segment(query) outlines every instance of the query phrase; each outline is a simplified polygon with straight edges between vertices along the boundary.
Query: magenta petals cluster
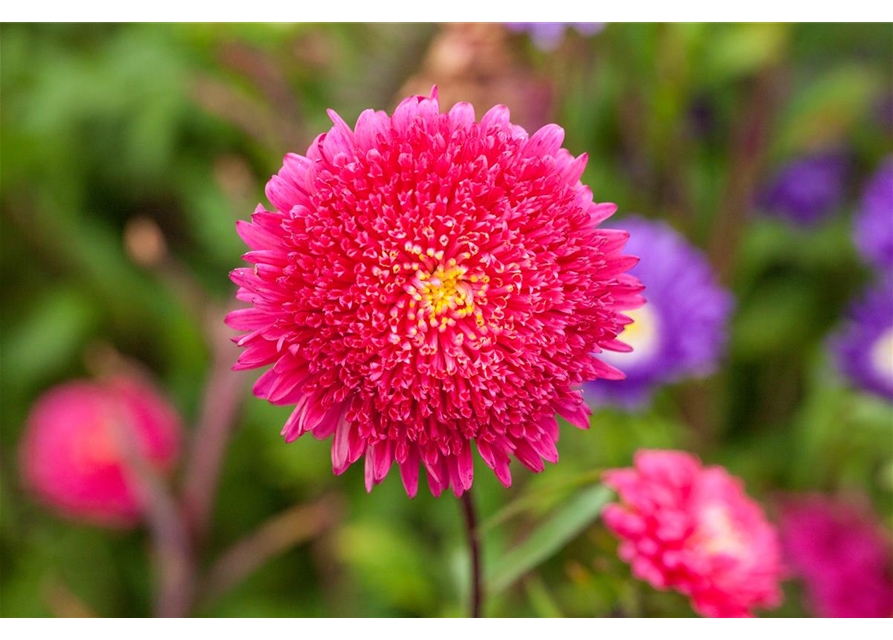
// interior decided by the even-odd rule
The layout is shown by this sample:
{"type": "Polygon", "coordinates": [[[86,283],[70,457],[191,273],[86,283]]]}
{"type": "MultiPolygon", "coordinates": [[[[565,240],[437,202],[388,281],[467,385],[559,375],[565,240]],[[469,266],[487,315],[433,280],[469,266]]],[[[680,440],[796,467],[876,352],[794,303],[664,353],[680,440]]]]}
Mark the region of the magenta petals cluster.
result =
{"type": "Polygon", "coordinates": [[[604,481],[619,493],[620,503],[607,506],[604,515],[606,526],[620,539],[619,556],[631,565],[634,575],[659,589],[677,591],[689,597],[696,612],[707,617],[743,617],[752,615],[755,609],[776,607],[782,599],[780,584],[782,573],[781,551],[776,530],[768,521],[761,507],[745,493],[742,482],[720,466],[703,466],[695,456],[681,451],[640,450],[635,457],[633,467],[608,471],[604,481]]]}
{"type": "Polygon", "coordinates": [[[332,465],[337,475],[364,456],[366,489],[382,481],[396,462],[408,495],[416,495],[421,468],[435,496],[450,486],[458,496],[471,487],[473,476],[473,447],[506,487],[511,483],[510,462],[513,458],[535,472],[557,459],[558,414],[577,427],[587,428],[589,417],[578,386],[598,378],[617,379],[623,374],[598,359],[601,351],[626,348],[615,338],[629,319],[621,313],[642,304],[639,281],[625,273],[637,260],[622,253],[628,234],[598,227],[617,207],[596,201],[580,180],[587,160],[562,148],[563,129],[551,124],[531,135],[509,121],[509,109],[497,105],[478,120],[471,104],[460,103],[443,113],[433,90],[431,97],[408,97],[390,116],[383,111],[364,110],[353,129],[331,110],[332,128],[312,142],[305,156],[289,154],[265,190],[274,209],[257,208],[250,223],[240,223],[237,230],[251,250],[243,257],[252,265],[232,272],[239,299],[249,305],[228,315],[228,325],[243,332],[237,369],[269,367],[253,387],[256,395],[276,404],[295,406],[281,433],[289,442],[306,433],[332,440],[332,465]]]}

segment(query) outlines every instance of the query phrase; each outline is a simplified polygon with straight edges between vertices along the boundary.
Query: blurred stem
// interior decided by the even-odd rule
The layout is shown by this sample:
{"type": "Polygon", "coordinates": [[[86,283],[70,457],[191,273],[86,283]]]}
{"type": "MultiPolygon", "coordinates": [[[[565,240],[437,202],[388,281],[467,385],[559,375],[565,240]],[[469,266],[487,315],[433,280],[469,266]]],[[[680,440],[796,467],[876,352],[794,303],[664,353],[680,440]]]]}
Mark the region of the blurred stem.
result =
{"type": "Polygon", "coordinates": [[[128,472],[132,474],[141,494],[145,510],[145,515],[150,532],[158,575],[158,583],[154,613],[155,617],[185,617],[191,608],[195,591],[195,577],[196,567],[189,532],[175,499],[168,491],[161,479],[147,462],[131,429],[117,428],[117,435],[126,462],[128,472]]]}
{"type": "Polygon", "coordinates": [[[475,506],[470,487],[461,497],[471,562],[472,589],[471,590],[470,617],[477,618],[481,617],[483,601],[483,586],[480,547],[480,539],[475,506]]]}
{"type": "Polygon", "coordinates": [[[199,421],[193,437],[191,453],[187,466],[183,492],[183,505],[191,525],[193,536],[197,544],[201,544],[205,537],[211,515],[224,455],[231,437],[242,395],[243,379],[230,369],[238,354],[238,350],[231,342],[221,314],[212,312],[208,323],[213,340],[213,365],[205,387],[199,421]]]}
{"type": "Polygon", "coordinates": [[[736,116],[737,126],[732,136],[729,178],[719,210],[718,219],[713,228],[711,241],[708,251],[711,260],[724,282],[729,281],[743,230],[754,196],[769,146],[771,129],[780,101],[780,86],[782,82],[782,68],[768,67],[753,82],[744,111],[736,116]]]}
{"type": "Polygon", "coordinates": [[[220,557],[211,567],[201,589],[203,603],[207,603],[217,598],[249,576],[266,562],[299,544],[318,536],[327,529],[338,519],[341,509],[341,502],[335,494],[321,499],[317,503],[296,505],[271,518],[247,536],[222,553],[220,557]]]}

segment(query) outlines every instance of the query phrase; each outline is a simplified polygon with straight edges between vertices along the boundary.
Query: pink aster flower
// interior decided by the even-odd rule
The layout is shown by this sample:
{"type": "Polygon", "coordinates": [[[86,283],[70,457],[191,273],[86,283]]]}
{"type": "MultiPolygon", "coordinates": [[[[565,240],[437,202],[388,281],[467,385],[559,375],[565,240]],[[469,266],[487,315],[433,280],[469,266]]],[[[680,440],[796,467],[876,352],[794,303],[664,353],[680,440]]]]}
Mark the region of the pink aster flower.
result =
{"type": "Polygon", "coordinates": [[[605,525],[621,539],[619,556],[631,565],[634,575],[659,589],[673,589],[689,597],[696,612],[707,617],[741,617],[751,615],[753,609],[778,606],[782,596],[779,585],[781,574],[780,550],[776,532],[759,505],[745,494],[742,482],[718,466],[703,467],[697,458],[685,452],[642,450],[635,455],[634,468],[612,470],[605,475],[605,482],[618,491],[622,504],[609,505],[604,512],[605,525]]]}
{"type": "Polygon", "coordinates": [[[558,413],[580,429],[588,427],[588,413],[577,387],[585,381],[623,376],[596,356],[604,349],[623,349],[615,337],[628,319],[619,312],[641,305],[639,281],[625,273],[637,260],[621,253],[627,233],[596,228],[617,209],[613,204],[594,204],[591,191],[579,182],[587,160],[562,149],[563,129],[550,124],[531,136],[510,122],[508,109],[497,105],[477,121],[471,104],[461,103],[441,114],[435,90],[429,98],[406,98],[391,116],[370,109],[362,113],[353,129],[331,110],[334,127],[314,140],[305,156],[287,154],[281,171],[267,183],[266,193],[276,210],[258,207],[250,223],[239,223],[238,231],[251,250],[243,257],[254,266],[233,271],[239,298],[251,306],[228,315],[229,326],[246,332],[237,342],[244,350],[235,369],[270,366],[254,386],[254,394],[276,404],[296,406],[281,432],[289,442],[310,431],[317,438],[333,437],[332,462],[338,475],[365,454],[366,489],[381,482],[396,461],[408,495],[416,495],[420,465],[435,496],[449,486],[459,496],[473,484],[472,443],[503,485],[511,484],[509,462],[513,457],[535,472],[557,459],[558,413]]]}
{"type": "Polygon", "coordinates": [[[25,484],[46,504],[71,517],[109,526],[131,527],[140,520],[143,509],[134,481],[129,477],[121,437],[133,437],[138,451],[149,465],[160,472],[170,470],[179,454],[181,427],[178,415],[156,390],[141,380],[120,377],[101,382],[77,381],[57,386],[39,398],[30,413],[20,451],[20,466],[25,484]]]}
{"type": "Polygon", "coordinates": [[[804,581],[810,606],[815,613],[822,617],[890,617],[893,613],[893,550],[889,535],[871,514],[847,502],[837,501],[817,495],[788,499],[783,506],[781,524],[782,540],[786,555],[795,573],[804,581]]]}

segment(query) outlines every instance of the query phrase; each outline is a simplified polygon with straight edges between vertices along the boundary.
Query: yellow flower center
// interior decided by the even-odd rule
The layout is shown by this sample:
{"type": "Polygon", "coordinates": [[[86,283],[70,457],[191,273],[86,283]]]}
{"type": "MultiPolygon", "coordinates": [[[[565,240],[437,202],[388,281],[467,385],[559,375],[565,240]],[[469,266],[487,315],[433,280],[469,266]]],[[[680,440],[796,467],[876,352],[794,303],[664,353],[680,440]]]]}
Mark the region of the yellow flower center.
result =
{"type": "Polygon", "coordinates": [[[412,299],[410,303],[411,313],[410,317],[418,322],[419,329],[426,325],[444,331],[449,326],[455,325],[457,320],[474,315],[476,324],[481,327],[484,323],[483,316],[478,303],[485,304],[489,277],[481,274],[470,274],[468,268],[458,264],[454,258],[441,263],[429,273],[418,269],[406,289],[412,299]]]}

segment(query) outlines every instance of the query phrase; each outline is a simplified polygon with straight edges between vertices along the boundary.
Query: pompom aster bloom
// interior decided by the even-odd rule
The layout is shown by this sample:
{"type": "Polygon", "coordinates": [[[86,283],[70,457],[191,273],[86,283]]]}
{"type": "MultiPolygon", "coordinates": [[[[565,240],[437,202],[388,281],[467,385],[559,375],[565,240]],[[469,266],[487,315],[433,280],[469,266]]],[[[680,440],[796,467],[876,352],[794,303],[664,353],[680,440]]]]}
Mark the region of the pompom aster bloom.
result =
{"type": "Polygon", "coordinates": [[[810,607],[819,617],[890,617],[893,613],[893,555],[889,536],[872,516],[848,502],[836,501],[817,495],[785,500],[780,523],[782,542],[788,564],[804,582],[810,607]]]}
{"type": "Polygon", "coordinates": [[[605,482],[617,490],[622,503],[608,506],[603,514],[606,525],[621,540],[619,556],[631,565],[634,575],[659,589],[672,589],[688,595],[696,612],[707,617],[741,617],[751,615],[754,609],[776,607],[783,597],[779,586],[781,572],[780,549],[776,532],[759,505],[746,495],[741,481],[719,466],[703,467],[697,458],[684,452],[643,450],[636,453],[633,467],[606,472],[605,482]]]}
{"type": "Polygon", "coordinates": [[[567,29],[571,28],[584,36],[592,36],[602,31],[607,23],[599,22],[575,22],[571,23],[557,22],[510,22],[505,24],[510,31],[517,33],[527,33],[538,48],[544,51],[552,51],[560,45],[567,29]]]}
{"type": "Polygon", "coordinates": [[[845,324],[831,340],[831,347],[836,357],[838,369],[854,384],[872,393],[893,401],[893,276],[887,276],[876,288],[871,290],[860,300],[852,306],[845,324]]]}
{"type": "Polygon", "coordinates": [[[133,446],[151,467],[162,473],[171,469],[179,455],[181,427],[179,416],[156,390],[141,380],[120,377],[102,381],[74,381],[55,387],[38,399],[30,413],[20,450],[20,468],[26,486],[48,505],[71,517],[103,525],[125,527],[134,525],[142,518],[143,509],[138,490],[128,473],[122,438],[133,438],[133,446]]]}
{"type": "Polygon", "coordinates": [[[588,413],[577,386],[594,378],[621,378],[621,373],[595,356],[604,349],[622,348],[615,339],[626,319],[620,311],[641,305],[639,281],[625,273],[637,260],[621,253],[628,233],[597,228],[617,207],[593,202],[592,192],[579,181],[587,160],[562,149],[563,129],[550,124],[531,136],[510,122],[508,109],[497,105],[477,121],[471,104],[461,103],[441,114],[435,92],[402,101],[392,116],[367,109],[352,129],[332,111],[333,128],[313,141],[305,157],[290,153],[265,190],[276,211],[256,210],[251,223],[240,223],[237,229],[251,250],[244,258],[255,266],[233,271],[239,298],[252,306],[228,315],[229,326],[248,332],[237,341],[244,349],[235,369],[271,366],[253,387],[256,395],[276,404],[296,406],[281,432],[289,442],[308,432],[321,439],[333,436],[332,461],[338,475],[365,454],[366,489],[381,482],[396,461],[408,495],[415,496],[421,462],[435,496],[450,486],[458,496],[472,486],[472,442],[501,482],[509,486],[511,457],[536,472],[557,459],[558,413],[579,428],[588,428],[588,413]]]}
{"type": "Polygon", "coordinates": [[[655,386],[711,373],[722,355],[726,340],[728,319],[733,305],[732,295],[718,284],[707,258],[667,224],[634,217],[614,223],[631,234],[626,250],[640,257],[640,262],[629,272],[643,283],[648,304],[628,313],[634,322],[626,326],[619,338],[633,350],[605,354],[602,359],[625,372],[626,379],[615,382],[596,381],[586,385],[585,395],[592,404],[608,403],[631,409],[646,405],[655,386]]]}
{"type": "Polygon", "coordinates": [[[840,152],[826,152],[797,159],[785,166],[774,175],[766,189],[762,192],[759,203],[762,209],[769,215],[780,218],[799,226],[812,226],[832,212],[840,205],[844,195],[845,180],[847,169],[846,157],[840,152]]]}
{"type": "Polygon", "coordinates": [[[870,181],[864,192],[861,207],[855,221],[855,236],[856,244],[864,258],[871,264],[889,274],[893,272],[893,156],[887,158],[883,164],[870,181]]]}

